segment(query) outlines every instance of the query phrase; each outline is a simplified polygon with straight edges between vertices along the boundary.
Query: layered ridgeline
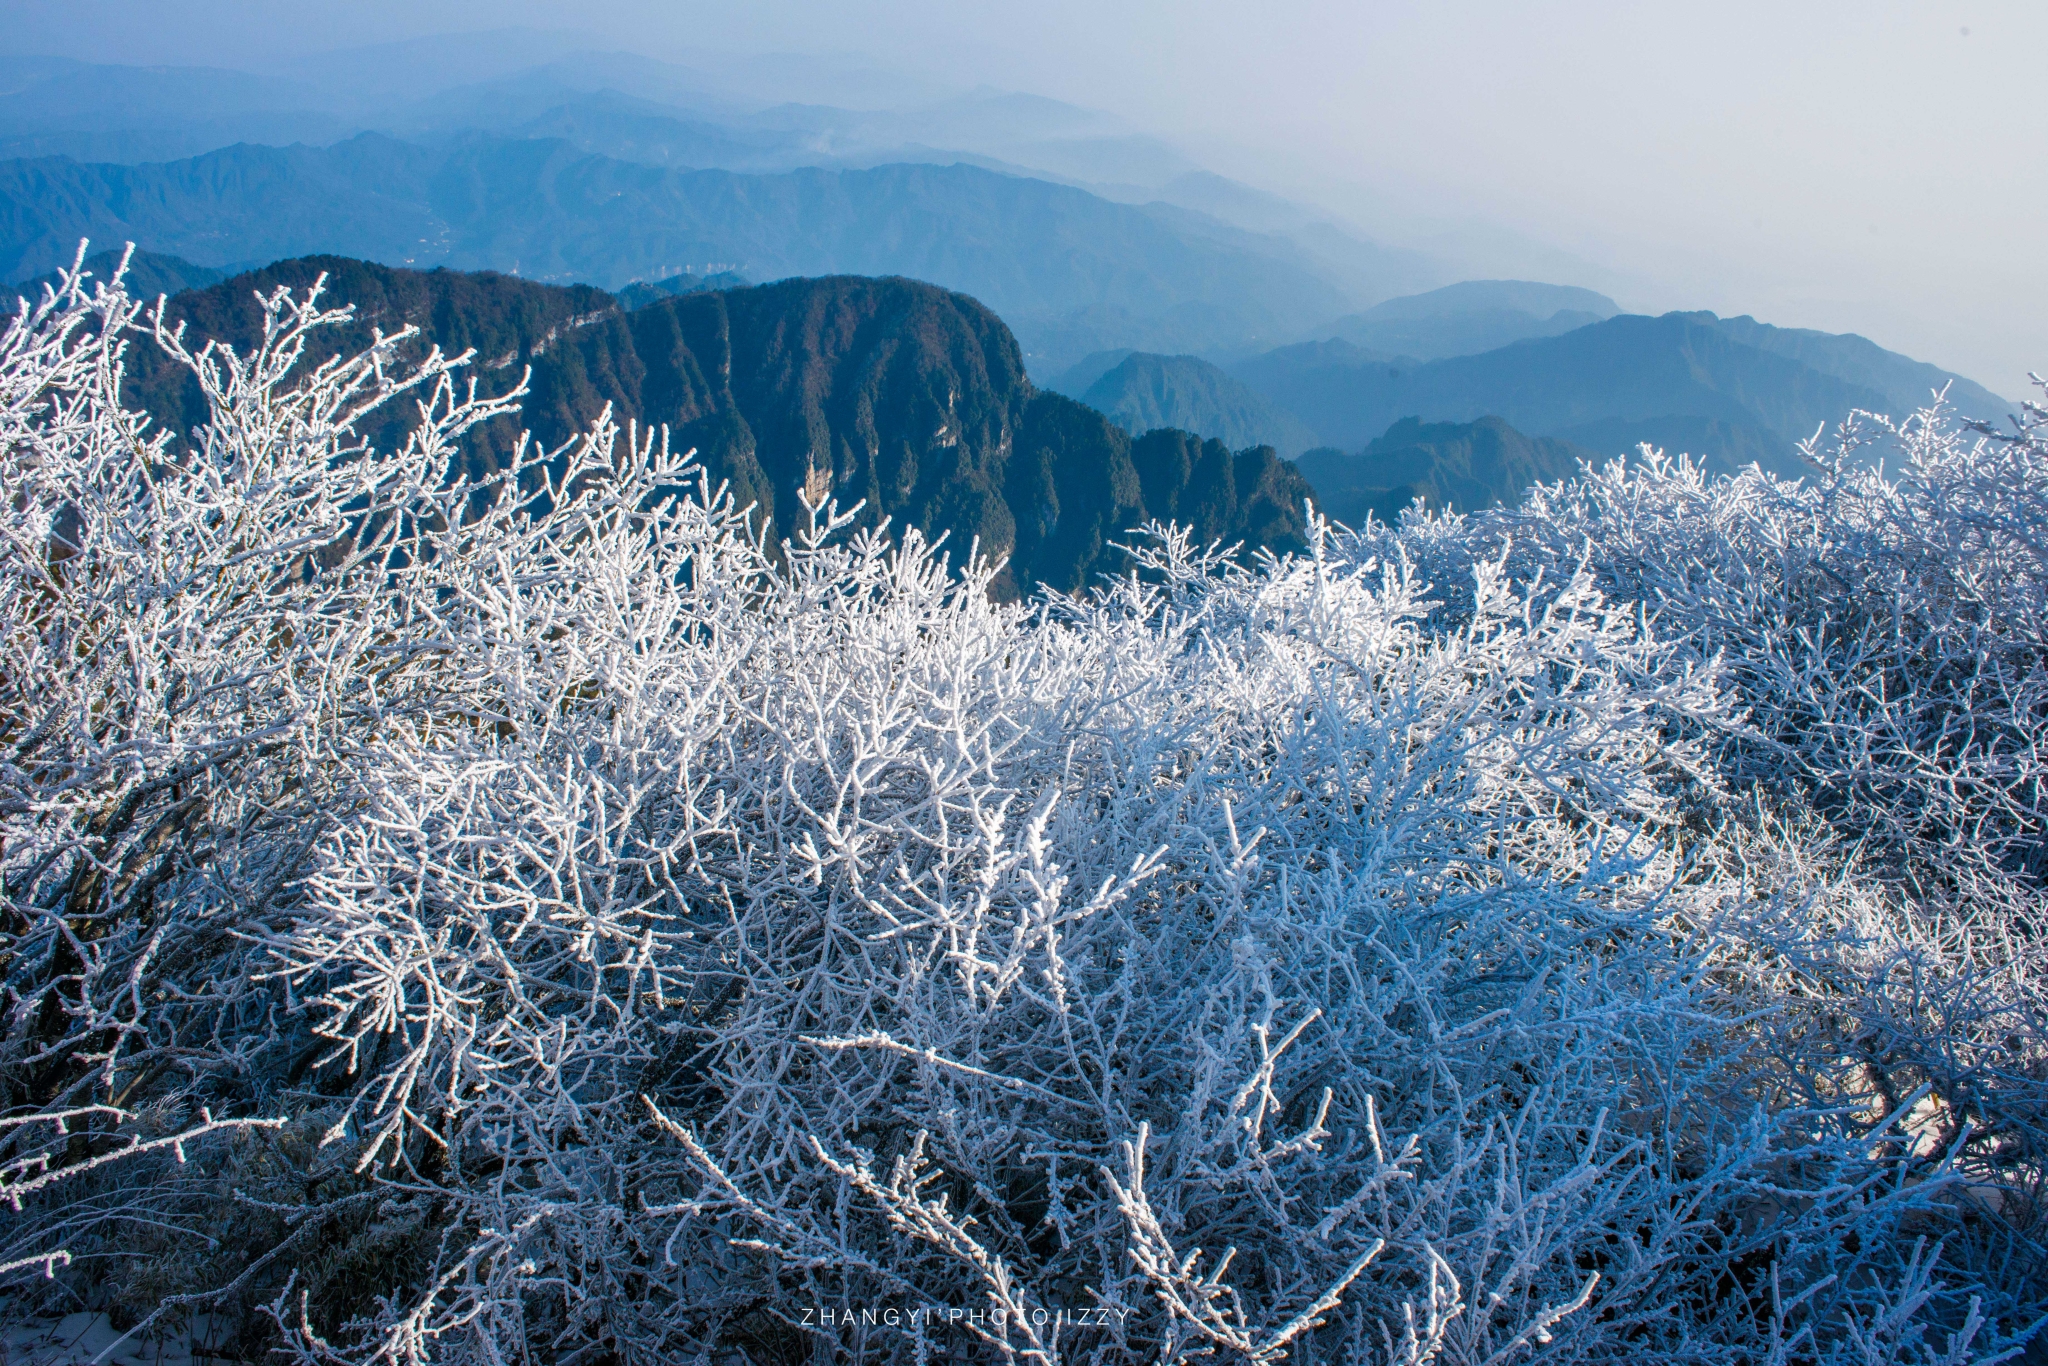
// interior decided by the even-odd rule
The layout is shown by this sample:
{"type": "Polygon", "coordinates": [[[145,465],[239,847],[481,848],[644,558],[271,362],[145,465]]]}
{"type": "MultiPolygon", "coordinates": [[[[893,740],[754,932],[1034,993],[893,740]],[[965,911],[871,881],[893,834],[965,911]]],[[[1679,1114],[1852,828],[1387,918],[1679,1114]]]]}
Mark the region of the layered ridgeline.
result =
{"type": "Polygon", "coordinates": [[[964,165],[907,164],[755,174],[649,165],[585,152],[565,140],[469,136],[430,146],[366,134],[328,147],[235,145],[185,160],[135,165],[83,164],[57,157],[0,162],[0,278],[17,278],[70,262],[77,240],[125,241],[215,267],[330,252],[399,266],[495,269],[550,282],[582,281],[608,288],[730,268],[756,280],[833,274],[906,275],[970,293],[1001,315],[1022,340],[1034,371],[1047,375],[1106,345],[1180,351],[1269,346],[1306,333],[1354,305],[1356,294],[1297,248],[1182,209],[1116,203],[1071,186],[964,165]]]}
{"type": "MultiPolygon", "coordinates": [[[[244,144],[325,146],[369,131],[444,148],[477,137],[550,142],[610,160],[683,171],[719,170],[771,177],[803,168],[862,170],[891,164],[965,165],[1073,186],[1130,208],[1170,236],[1280,262],[1335,287],[1337,295],[1313,322],[1456,277],[1445,263],[1363,238],[1317,210],[1204,172],[1181,151],[1109,114],[1030,94],[986,88],[946,94],[943,74],[928,82],[788,56],[692,68],[619,52],[564,49],[562,35],[504,30],[448,41],[419,41],[292,59],[270,55],[260,75],[216,69],[102,65],[61,59],[0,57],[0,157],[66,156],[87,163],[170,162],[244,144]]],[[[791,268],[793,273],[907,273],[957,286],[995,303],[982,282],[935,276],[904,264],[837,261],[791,268]]],[[[1163,332],[1094,342],[1170,351],[1208,343],[1163,332]]],[[[1043,223],[1029,215],[992,228],[1016,233],[1012,251],[1028,256],[1043,223]]],[[[321,249],[373,254],[337,241],[317,241],[243,258],[249,262],[321,249]]],[[[1080,299],[1074,307],[1126,308],[1126,300],[1080,299]]],[[[230,170],[262,164],[244,156],[215,164],[230,170]]],[[[444,262],[510,269],[511,260],[444,262]]],[[[616,286],[620,280],[582,275],[587,281],[616,286]]],[[[746,260],[715,255],[683,262],[746,260]]],[[[631,278],[657,278],[635,266],[631,278]]]]}
{"type": "MultiPolygon", "coordinates": [[[[123,283],[131,297],[145,299],[202,289],[243,273],[242,268],[226,269],[204,266],[178,256],[140,250],[103,250],[84,257],[82,268],[95,279],[110,279],[125,257],[128,264],[123,283]]],[[[738,271],[724,270],[701,274],[686,271],[664,279],[634,282],[616,291],[619,306],[630,311],[669,297],[701,292],[745,288],[754,283],[738,271]]],[[[33,303],[41,299],[43,289],[61,289],[63,272],[54,270],[13,284],[8,291],[33,303]]]]}
{"type": "Polygon", "coordinates": [[[1388,300],[1363,312],[1339,319],[1330,329],[1331,336],[1383,355],[1427,360],[1485,352],[1521,340],[1559,335],[1616,315],[1622,311],[1609,297],[1584,288],[1515,280],[1476,280],[1457,283],[1421,294],[1388,300]]]}
{"type": "Polygon", "coordinates": [[[1348,526],[1363,527],[1369,518],[1392,524],[1418,499],[1427,509],[1468,511],[1519,503],[1529,487],[1575,476],[1595,452],[1574,443],[1524,435],[1495,415],[1470,423],[1424,423],[1412,417],[1400,421],[1361,451],[1348,453],[1327,446],[1306,452],[1296,464],[1314,489],[1318,512],[1348,526]]]}
{"type": "Polygon", "coordinates": [[[1612,455],[1642,442],[1703,457],[1717,468],[1731,468],[1755,461],[1779,473],[1803,472],[1796,445],[1855,409],[1904,416],[1927,404],[1932,392],[1946,385],[1950,404],[1968,417],[1998,418],[2011,409],[2004,400],[1966,379],[1882,349],[1862,338],[1775,328],[1746,317],[1723,320],[1710,313],[1617,316],[1550,337],[1525,340],[1485,352],[1425,362],[1385,356],[1339,338],[1281,348],[1233,367],[1235,377],[1315,430],[1324,444],[1356,450],[1403,418],[1462,423],[1493,414],[1527,433],[1571,441],[1612,455]]]}
{"type": "MultiPolygon", "coordinates": [[[[522,420],[544,443],[566,440],[611,404],[617,417],[669,428],[673,445],[697,448],[703,466],[786,537],[803,524],[802,497],[865,503],[858,522],[948,534],[956,556],[977,542],[983,554],[1010,559],[997,591],[1015,596],[1041,583],[1073,591],[1122,563],[1114,544],[1150,518],[1175,519],[1209,538],[1283,549],[1301,545],[1305,482],[1268,447],[1234,453],[1220,442],[1167,430],[1133,439],[1093,409],[1029,384],[1016,340],[991,311],[965,296],[903,278],[796,279],[748,289],[684,293],[629,312],[597,288],[549,286],[492,273],[402,270],[334,257],[289,260],[171,300],[170,314],[193,334],[249,346],[262,321],[255,295],[283,285],[302,291],[325,272],[329,301],[356,305],[355,321],[321,337],[329,354],[367,343],[372,328],[420,327],[424,341],[478,354],[473,370],[484,393],[506,393],[532,367],[522,420]]],[[[187,377],[137,347],[132,393],[179,431],[205,419],[201,397],[187,377]]],[[[476,455],[507,448],[504,425],[475,436],[476,455]]]]}
{"type": "MultiPolygon", "coordinates": [[[[1997,417],[2010,409],[2004,400],[1964,378],[1878,347],[1862,337],[1774,327],[1749,318],[1687,312],[1656,318],[1617,314],[1611,300],[1587,290],[1522,281],[1472,281],[1389,302],[1333,324],[1331,337],[1276,349],[1224,369],[1199,358],[1150,356],[1122,348],[1090,354],[1053,379],[1049,387],[1087,400],[1129,427],[1157,420],[1235,440],[1260,439],[1291,455],[1318,445],[1358,451],[1404,418],[1460,424],[1501,415],[1517,429],[1613,455],[1642,443],[1693,454],[1722,470],[1757,462],[1782,475],[1804,472],[1797,444],[1852,409],[1910,414],[1945,386],[1951,405],[1968,416],[1997,417]]],[[[1392,471],[1365,484],[1386,491],[1407,481],[1392,471]]]]}
{"type": "MultiPolygon", "coordinates": [[[[147,251],[104,250],[87,256],[81,264],[95,279],[110,279],[126,255],[128,268],[123,283],[131,296],[142,300],[202,288],[229,278],[235,271],[199,265],[182,257],[147,251]]],[[[0,290],[0,299],[10,294],[34,303],[40,300],[45,289],[60,290],[63,277],[54,269],[0,290]]],[[[0,311],[11,311],[11,305],[0,311]]]]}
{"type": "Polygon", "coordinates": [[[1315,434],[1304,424],[1215,365],[1198,357],[1130,352],[1076,395],[1133,434],[1160,428],[1177,428],[1217,439],[1233,448],[1268,444],[1290,459],[1315,444],[1315,434]]]}

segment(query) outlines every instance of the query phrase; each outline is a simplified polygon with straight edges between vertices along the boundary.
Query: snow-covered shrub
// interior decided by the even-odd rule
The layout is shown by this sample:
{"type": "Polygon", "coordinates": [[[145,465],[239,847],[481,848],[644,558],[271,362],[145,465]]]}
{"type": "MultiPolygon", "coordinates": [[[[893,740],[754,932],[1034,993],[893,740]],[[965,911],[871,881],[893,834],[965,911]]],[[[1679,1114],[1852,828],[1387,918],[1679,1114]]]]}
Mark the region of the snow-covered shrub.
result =
{"type": "Polygon", "coordinates": [[[1786,482],[1753,467],[1732,478],[1709,478],[1693,463],[1652,452],[1535,493],[1520,508],[1411,526],[1404,542],[1436,572],[1464,573],[1464,562],[1506,552],[1512,573],[1594,571],[1604,590],[1646,605],[1665,631],[1689,634],[1700,657],[1719,655],[1752,725],[1721,762],[1733,779],[1812,806],[1859,846],[1866,868],[1921,895],[1989,872],[2048,873],[2041,833],[2048,810],[2048,755],[2040,743],[2048,706],[2048,430],[2038,418],[2006,438],[1962,428],[1938,405],[1900,422],[1858,413],[1836,431],[1831,446],[1805,448],[1820,474],[1786,482]]]}
{"type": "MultiPolygon", "coordinates": [[[[1921,1109],[1930,1145],[1957,1147],[1960,1169],[2010,1192],[1999,1200],[2030,1232],[2025,1254],[2037,1267],[2048,1138],[2048,913],[2042,899],[2048,842],[2048,409],[2029,403],[2012,431],[1955,422],[1939,401],[1902,422],[1859,413],[1805,452],[1821,473],[1788,483],[1755,469],[1721,480],[1653,451],[1536,492],[1521,506],[1471,518],[1411,517],[1399,529],[1372,528],[1346,545],[1351,558],[1398,550],[1452,585],[1495,556],[1516,576],[1590,572],[1605,592],[1633,602],[1699,665],[1716,665],[1739,720],[1713,738],[1714,765],[1731,791],[1755,794],[1774,820],[1803,824],[1805,859],[1861,886],[1851,919],[1815,921],[1805,972],[1829,985],[1810,1008],[1849,1014],[1848,1044],[1885,1098],[1930,1088],[1921,1109]]],[[[1453,602],[1438,621],[1457,622],[1464,608],[1453,602]]]]}
{"type": "Polygon", "coordinates": [[[1973,874],[1939,874],[1950,922],[1918,927],[1920,845],[1871,861],[1843,835],[1854,812],[1761,765],[1773,742],[1732,648],[1650,613],[1597,554],[1583,564],[1486,523],[1319,537],[1309,555],[1247,568],[1154,527],[1135,575],[1086,598],[992,605],[987,564],[951,565],[919,537],[849,536],[831,509],[777,554],[656,435],[600,428],[560,452],[513,451],[483,486],[451,467],[451,441],[493,408],[461,400],[447,360],[390,376],[376,354],[305,375],[292,362],[318,307],[279,295],[261,354],[194,354],[215,420],[176,461],[119,407],[119,352],[137,318],[119,294],[70,292],[16,325],[0,358],[7,652],[0,666],[10,1113],[120,1106],[70,1143],[0,1153],[78,1175],[28,1192],[0,1259],[71,1251],[50,1288],[133,1315],[251,1311],[245,1344],[308,1361],[1016,1360],[1986,1362],[2018,1350],[2043,1311],[2035,1157],[2013,1150],[2041,1110],[2023,813],[1973,874]],[[1954,1057],[1998,1104],[1996,1161],[1945,1081],[1872,1061],[1876,1005],[1925,1043],[1930,1001],[1969,1001],[1954,1057]],[[361,450],[349,419],[400,395],[422,395],[424,421],[404,451],[361,450]],[[178,1135],[219,1115],[282,1125],[192,1136],[182,1169],[109,1133],[178,1135]],[[1901,976],[1920,951],[1984,970],[1913,999],[1901,976]],[[144,1224],[155,1278],[107,1299],[144,1224]]]}
{"type": "Polygon", "coordinates": [[[202,1115],[210,1101],[245,1110],[276,1085],[266,1066],[279,1047],[302,1049],[306,1031],[247,981],[248,936],[289,903],[320,834],[348,821],[362,798],[358,775],[384,726],[417,724],[459,701],[424,629],[383,588],[389,573],[460,499],[438,476],[454,436],[502,407],[460,401],[438,355],[400,377],[385,370],[396,338],[291,382],[309,330],[334,320],[312,303],[274,299],[265,346],[244,358],[211,348],[191,356],[175,336],[149,336],[139,306],[116,289],[87,292],[82,279],[12,319],[0,341],[0,852],[4,859],[6,1012],[0,1086],[10,1117],[0,1151],[0,1193],[15,1201],[61,1179],[72,1199],[31,1205],[12,1226],[0,1262],[60,1260],[75,1235],[127,1247],[176,1225],[190,1249],[217,1216],[207,1205],[159,1209],[137,1194],[157,1177],[147,1154],[185,1159],[182,1133],[248,1125],[202,1115]],[[216,417],[181,461],[120,402],[123,351],[138,331],[192,365],[216,417]],[[413,392],[427,394],[428,418],[405,451],[367,452],[350,429],[370,409],[413,392]],[[117,1165],[102,1161],[129,1144],[141,1149],[117,1165]]]}

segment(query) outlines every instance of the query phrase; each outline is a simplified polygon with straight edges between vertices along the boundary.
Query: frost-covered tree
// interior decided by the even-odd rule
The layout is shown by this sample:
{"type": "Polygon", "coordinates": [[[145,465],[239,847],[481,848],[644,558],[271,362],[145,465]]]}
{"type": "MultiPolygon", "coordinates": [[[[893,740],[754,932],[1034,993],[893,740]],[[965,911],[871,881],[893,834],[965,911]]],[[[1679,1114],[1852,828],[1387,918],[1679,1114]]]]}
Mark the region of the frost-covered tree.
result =
{"type": "Polygon", "coordinates": [[[1738,715],[1711,738],[1717,767],[1731,791],[1754,797],[1761,818],[1798,824],[1802,860],[1860,885],[1855,919],[1828,931],[1807,970],[1828,980],[1819,1008],[1841,1010],[1843,991],[1858,997],[1850,1043],[1880,1096],[1897,1098],[1924,1086],[1930,1134],[1981,1178],[2023,1187],[2022,1208],[2038,1208],[2048,1147],[2048,956],[2041,899],[2048,787],[2048,410],[2030,402],[2011,430],[1956,423],[1938,400],[1903,422],[1860,413],[1804,453],[1822,473],[1809,481],[1781,481],[1754,468],[1722,480],[1654,451],[1532,495],[1523,506],[1473,519],[1422,517],[1354,539],[1351,555],[1379,553],[1391,542],[1450,582],[1496,556],[1517,576],[1590,572],[1604,591],[1635,603],[1698,664],[1714,663],[1738,715]]]}
{"type": "Polygon", "coordinates": [[[1703,479],[1684,465],[1601,471],[1493,517],[1319,533],[1308,554],[1245,566],[1167,526],[1145,529],[1131,576],[1084,597],[992,604],[988,563],[953,563],[916,533],[855,535],[832,507],[780,548],[657,435],[602,425],[560,451],[507,451],[487,481],[466,476],[452,443],[501,406],[464,398],[458,356],[394,371],[392,345],[310,369],[301,342],[334,315],[279,293],[258,351],[188,350],[119,293],[70,279],[0,342],[0,696],[7,976],[0,1262],[19,1263],[14,1311],[86,1303],[153,1335],[202,1310],[242,1324],[242,1348],[310,1362],[1020,1361],[1966,1363],[2018,1355],[2047,1310],[2040,1212],[2044,1062],[2035,778],[2042,443],[1960,437],[1932,413],[1901,429],[1914,472],[1889,480],[1846,461],[1813,487],[1703,479]],[[162,345],[198,375],[213,417],[175,453],[120,404],[121,347],[162,345]],[[403,450],[365,449],[355,424],[392,401],[421,408],[403,450]]]}

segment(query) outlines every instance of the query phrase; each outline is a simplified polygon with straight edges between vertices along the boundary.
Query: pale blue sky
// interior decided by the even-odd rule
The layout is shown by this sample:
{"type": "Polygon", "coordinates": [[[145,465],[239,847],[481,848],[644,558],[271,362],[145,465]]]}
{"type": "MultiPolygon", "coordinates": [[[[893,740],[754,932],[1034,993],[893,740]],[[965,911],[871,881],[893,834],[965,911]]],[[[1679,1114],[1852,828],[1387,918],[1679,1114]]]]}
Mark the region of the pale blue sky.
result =
{"type": "Polygon", "coordinates": [[[823,59],[821,99],[878,87],[846,71],[900,73],[882,91],[999,85],[1104,109],[1176,142],[1217,171],[1330,208],[1389,241],[1461,251],[1477,273],[1522,274],[1603,288],[1634,308],[1704,307],[1790,325],[1856,331],[2019,396],[2027,369],[2048,369],[2048,269],[2037,245],[2048,222],[2048,127],[2037,92],[2048,41],[2048,4],[1984,0],[1840,3],[1362,3],[1062,0],[999,4],[949,0],[750,0],[745,5],[519,0],[381,0],[313,6],[229,0],[5,0],[7,46],[112,61],[259,66],[273,55],[508,24],[577,28],[601,43],[699,64],[741,54],[795,53],[823,59]]]}

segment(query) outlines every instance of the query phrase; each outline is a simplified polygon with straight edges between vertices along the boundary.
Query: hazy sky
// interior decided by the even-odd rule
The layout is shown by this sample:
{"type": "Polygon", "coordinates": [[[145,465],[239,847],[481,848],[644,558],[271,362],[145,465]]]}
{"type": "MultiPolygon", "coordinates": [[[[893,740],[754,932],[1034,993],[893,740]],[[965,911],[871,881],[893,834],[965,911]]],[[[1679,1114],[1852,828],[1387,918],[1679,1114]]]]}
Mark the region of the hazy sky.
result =
{"type": "Polygon", "coordinates": [[[612,45],[700,65],[718,53],[800,52],[906,74],[904,87],[1001,85],[1107,110],[1178,143],[1215,170],[1337,210],[1387,241],[1461,250],[1481,274],[1543,266],[1543,278],[1602,287],[1633,308],[1703,307],[1789,325],[1856,331],[2019,396],[2029,369],[2048,370],[2048,269],[2038,245],[2048,221],[2048,127],[2039,85],[2048,47],[2048,3],[1925,0],[1921,3],[1585,3],[1326,3],[1321,0],[1009,0],[749,0],[741,5],[617,0],[386,0],[318,6],[242,0],[0,0],[7,46],[103,60],[259,66],[270,55],[504,25],[569,26],[612,45]]]}

